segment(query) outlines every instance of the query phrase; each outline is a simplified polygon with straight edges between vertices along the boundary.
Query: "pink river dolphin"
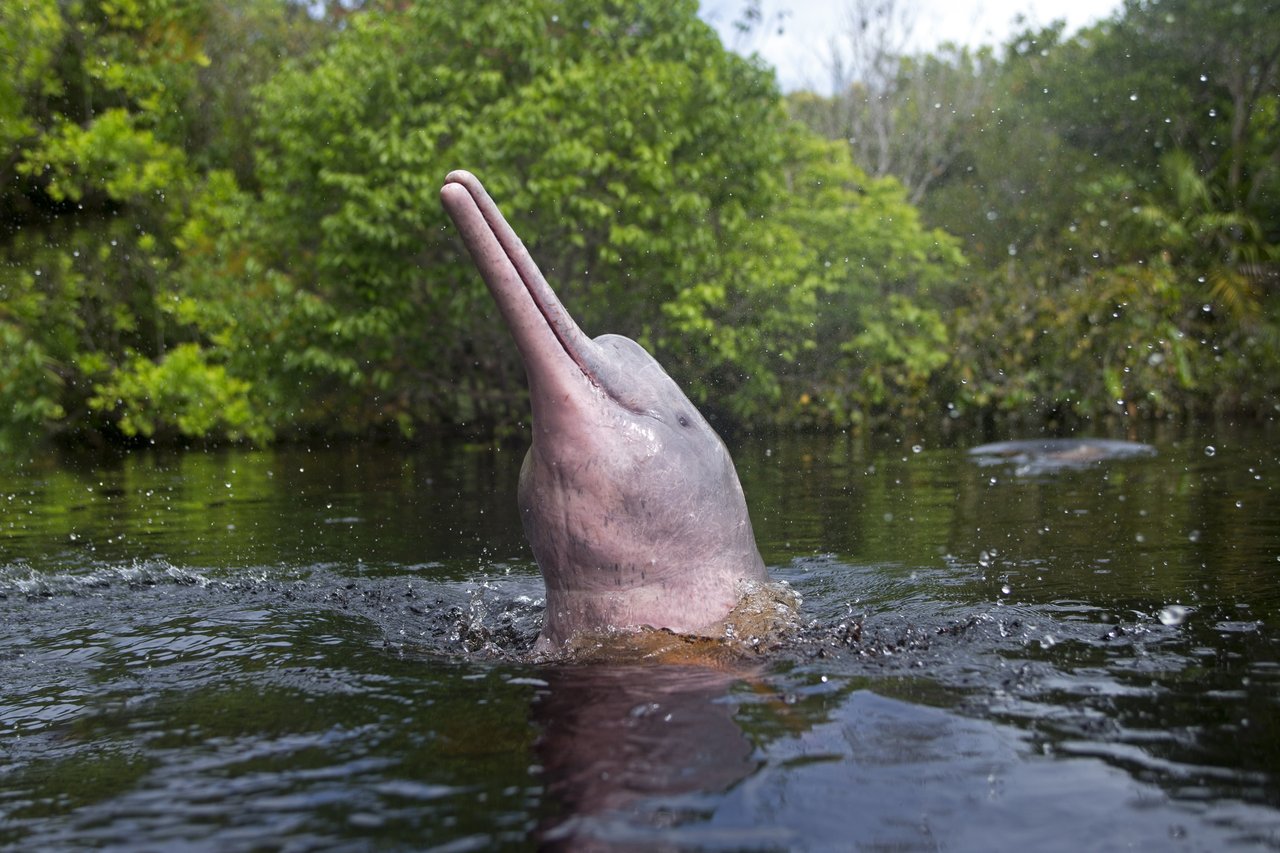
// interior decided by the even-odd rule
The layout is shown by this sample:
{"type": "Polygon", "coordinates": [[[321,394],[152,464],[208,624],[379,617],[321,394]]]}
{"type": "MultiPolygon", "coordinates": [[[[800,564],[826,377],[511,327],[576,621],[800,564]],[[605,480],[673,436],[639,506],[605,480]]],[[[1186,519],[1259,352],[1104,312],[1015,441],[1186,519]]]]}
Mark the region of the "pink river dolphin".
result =
{"type": "Polygon", "coordinates": [[[440,194],[515,341],[526,371],[532,409],[532,443],[522,467],[517,494],[524,530],[546,585],[546,613],[537,649],[557,650],[581,634],[656,628],[705,635],[729,615],[752,582],[763,584],[769,580],[755,541],[743,490],[725,444],[655,359],[634,341],[611,333],[590,339],[570,316],[477,177],[461,169],[448,175],[440,194]]]}

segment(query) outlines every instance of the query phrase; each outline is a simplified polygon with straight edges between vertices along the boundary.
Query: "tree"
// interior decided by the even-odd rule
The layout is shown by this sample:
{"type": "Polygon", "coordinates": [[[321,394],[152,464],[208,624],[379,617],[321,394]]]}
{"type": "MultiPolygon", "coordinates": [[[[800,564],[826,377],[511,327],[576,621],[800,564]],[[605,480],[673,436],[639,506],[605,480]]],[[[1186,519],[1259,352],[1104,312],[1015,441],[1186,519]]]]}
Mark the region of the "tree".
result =
{"type": "Polygon", "coordinates": [[[1189,153],[1176,149],[1161,159],[1161,173],[1165,180],[1163,187],[1145,194],[1140,203],[1131,209],[1133,227],[1129,240],[1148,251],[1157,246],[1175,264],[1195,274],[1195,280],[1206,285],[1195,290],[1196,298],[1217,300],[1238,318],[1247,320],[1255,317],[1261,308],[1262,298],[1254,272],[1280,260],[1280,247],[1268,242],[1265,230],[1257,219],[1232,206],[1228,188],[1226,198],[1216,198],[1213,186],[1197,169],[1189,153]]]}
{"type": "Polygon", "coordinates": [[[954,45],[945,45],[935,54],[913,55],[907,52],[917,10],[894,0],[850,0],[843,30],[829,41],[827,60],[832,97],[803,92],[788,98],[793,115],[824,136],[848,142],[855,162],[873,177],[894,176],[907,188],[910,203],[919,204],[935,181],[946,175],[963,151],[964,126],[975,121],[986,93],[991,57],[987,50],[976,53],[954,45]]]}
{"type": "Polygon", "coordinates": [[[268,295],[274,308],[268,329],[208,328],[208,335],[251,335],[253,345],[276,372],[296,377],[295,391],[279,402],[303,421],[359,431],[379,426],[512,420],[525,410],[520,364],[437,200],[440,183],[450,168],[469,167],[482,177],[570,308],[590,332],[619,331],[653,344],[661,341],[661,306],[682,290],[728,276],[719,255],[771,201],[767,174],[779,164],[782,115],[771,73],[725,51],[690,2],[614,5],[523,0],[517,4],[436,3],[370,10],[350,17],[347,30],[318,62],[292,65],[263,89],[258,124],[260,197],[237,204],[249,228],[249,255],[241,262],[233,248],[245,234],[205,245],[212,261],[225,260],[222,276],[239,276],[245,289],[268,295]]]}
{"type": "Polygon", "coordinates": [[[680,330],[702,330],[713,346],[697,355],[706,366],[694,390],[708,396],[707,380],[738,419],[794,426],[867,426],[886,418],[926,416],[930,395],[943,383],[946,342],[937,336],[944,308],[957,304],[956,282],[965,261],[954,238],[924,226],[900,183],[892,178],[871,178],[853,163],[846,144],[824,140],[801,128],[791,128],[777,207],[753,224],[742,244],[726,253],[728,285],[711,300],[699,288],[685,290],[669,309],[680,330]]]}
{"type": "MultiPolygon", "coordinates": [[[[1055,48],[1038,62],[1039,70],[1031,85],[1050,91],[1041,108],[1060,128],[1068,142],[1104,162],[1133,171],[1140,186],[1150,188],[1158,184],[1157,170],[1164,155],[1175,148],[1188,152],[1199,171],[1210,176],[1224,189],[1223,199],[1232,209],[1250,209],[1274,189],[1280,162],[1280,120],[1280,2],[1259,0],[1226,4],[1203,0],[1128,0],[1116,17],[1055,48]]],[[[1012,52],[1026,54],[1040,49],[1015,41],[1012,52]]]]}
{"type": "Polygon", "coordinates": [[[235,101],[272,68],[281,51],[301,41],[302,26],[285,39],[278,21],[295,16],[293,7],[275,0],[243,0],[230,6],[210,0],[33,0],[0,5],[0,142],[7,143],[0,165],[0,286],[5,298],[0,309],[0,405],[14,413],[5,426],[8,435],[92,427],[138,436],[268,435],[270,429],[250,404],[247,379],[228,374],[222,357],[173,311],[184,275],[179,236],[217,168],[243,168],[240,152],[250,149],[235,101]],[[259,47],[249,60],[233,63],[231,31],[259,47]]]}
{"type": "Polygon", "coordinates": [[[194,185],[180,143],[181,106],[204,59],[192,37],[201,25],[199,7],[179,2],[60,3],[37,0],[24,9],[7,3],[0,12],[0,27],[8,39],[6,78],[13,99],[3,99],[14,113],[4,122],[11,152],[0,166],[0,208],[5,220],[0,246],[7,262],[0,269],[0,285],[6,297],[0,312],[0,333],[8,344],[0,361],[0,397],[15,410],[10,431],[38,430],[65,417],[83,421],[94,386],[134,353],[163,354],[167,332],[157,296],[174,256],[167,239],[194,185]]]}

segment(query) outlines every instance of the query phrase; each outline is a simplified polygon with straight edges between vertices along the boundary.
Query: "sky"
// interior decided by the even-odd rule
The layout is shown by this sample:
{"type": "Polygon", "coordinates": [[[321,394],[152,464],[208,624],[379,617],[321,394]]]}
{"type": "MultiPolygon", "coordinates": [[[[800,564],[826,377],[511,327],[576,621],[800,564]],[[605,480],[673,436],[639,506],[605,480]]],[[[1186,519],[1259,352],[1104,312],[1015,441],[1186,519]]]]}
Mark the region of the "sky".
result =
{"type": "MultiPolygon", "coordinates": [[[[825,92],[829,89],[822,61],[830,36],[840,31],[846,15],[847,0],[760,0],[766,23],[745,40],[734,29],[733,22],[740,17],[747,0],[700,0],[700,16],[717,29],[725,46],[746,54],[757,52],[776,68],[784,92],[804,88],[825,92]]],[[[1000,44],[1012,33],[1032,26],[1044,26],[1057,19],[1066,19],[1069,33],[1109,16],[1121,6],[1120,0],[931,0],[899,0],[915,10],[916,20],[913,31],[913,47],[924,52],[947,40],[967,45],[1000,44]],[[1027,20],[1023,26],[1015,26],[1013,20],[1020,14],[1027,20]]]]}

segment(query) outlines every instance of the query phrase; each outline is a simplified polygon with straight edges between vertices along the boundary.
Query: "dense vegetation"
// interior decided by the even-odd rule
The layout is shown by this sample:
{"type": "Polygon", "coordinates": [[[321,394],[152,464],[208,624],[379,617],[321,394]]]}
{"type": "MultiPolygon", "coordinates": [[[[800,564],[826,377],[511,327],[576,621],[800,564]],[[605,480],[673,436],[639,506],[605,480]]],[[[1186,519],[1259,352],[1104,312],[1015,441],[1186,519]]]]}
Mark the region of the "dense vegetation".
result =
{"type": "Polygon", "coordinates": [[[726,50],[689,1],[526,0],[302,6],[281,0],[16,0],[0,5],[0,403],[4,435],[266,442],[279,437],[507,427],[526,417],[521,365],[437,200],[442,176],[460,166],[480,174],[586,331],[627,333],[649,347],[711,415],[743,424],[822,428],[1012,416],[1062,422],[1101,416],[1190,417],[1215,411],[1271,417],[1280,403],[1280,90],[1280,10],[1270,1],[1130,0],[1115,19],[1067,39],[1059,28],[1022,34],[997,55],[948,49],[928,57],[890,56],[889,73],[850,81],[833,96],[779,93],[771,70],[726,50]]]}

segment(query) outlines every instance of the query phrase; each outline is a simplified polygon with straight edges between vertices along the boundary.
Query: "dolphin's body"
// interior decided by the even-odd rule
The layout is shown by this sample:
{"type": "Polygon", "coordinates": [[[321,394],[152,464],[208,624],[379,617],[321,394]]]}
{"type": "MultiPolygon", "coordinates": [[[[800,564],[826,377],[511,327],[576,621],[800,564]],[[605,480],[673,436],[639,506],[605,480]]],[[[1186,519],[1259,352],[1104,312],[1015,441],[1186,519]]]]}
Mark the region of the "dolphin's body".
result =
{"type": "Polygon", "coordinates": [[[1045,439],[1005,441],[982,445],[969,450],[969,454],[981,464],[997,464],[1010,462],[1037,471],[1048,471],[1060,468],[1083,467],[1107,461],[1155,456],[1157,451],[1149,445],[1127,441],[1099,439],[1054,439],[1045,439]]]}
{"type": "Polygon", "coordinates": [[[704,634],[733,611],[748,583],[768,581],[736,471],[723,442],[660,365],[639,344],[615,334],[589,339],[566,311],[478,179],[464,170],[448,174],[441,195],[515,340],[526,370],[533,414],[532,445],[522,466],[518,494],[524,529],[546,584],[546,617],[538,645],[543,651],[560,647],[578,634],[649,627],[704,634]]]}

